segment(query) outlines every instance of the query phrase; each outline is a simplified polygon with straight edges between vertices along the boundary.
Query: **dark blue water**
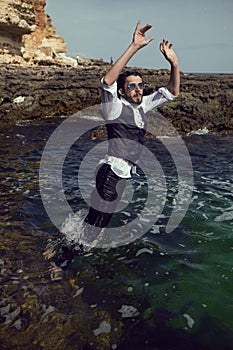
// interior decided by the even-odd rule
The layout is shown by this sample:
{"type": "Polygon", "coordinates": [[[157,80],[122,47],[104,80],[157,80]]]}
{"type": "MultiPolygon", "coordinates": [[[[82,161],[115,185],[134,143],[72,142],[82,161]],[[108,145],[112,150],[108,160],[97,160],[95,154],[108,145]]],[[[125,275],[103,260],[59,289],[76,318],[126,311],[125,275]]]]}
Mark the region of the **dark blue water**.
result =
{"type": "MultiPolygon", "coordinates": [[[[90,149],[104,141],[96,139],[90,140],[87,135],[73,145],[64,163],[63,174],[64,193],[75,214],[67,221],[63,234],[53,225],[42,204],[38,179],[41,158],[47,139],[61,122],[60,118],[43,121],[25,123],[14,127],[1,134],[0,146],[1,150],[1,249],[0,264],[2,277],[0,307],[1,320],[0,343],[2,349],[156,349],[232,349],[233,312],[232,307],[232,295],[233,203],[232,199],[233,179],[232,157],[233,135],[193,135],[182,138],[191,156],[194,178],[191,202],[183,220],[171,233],[166,233],[166,226],[174,205],[172,201],[177,191],[178,182],[173,160],[159,139],[147,140],[145,145],[153,151],[162,167],[166,181],[167,198],[161,214],[157,221],[143,237],[129,244],[107,249],[94,248],[86,255],[74,258],[61,279],[51,280],[51,264],[43,256],[49,242],[55,242],[66,234],[74,237],[80,221],[89,207],[79,188],[78,171],[84,157],[90,149]],[[63,321],[63,330],[59,326],[63,321]]],[[[147,187],[145,176],[141,173],[133,182],[134,193],[133,202],[114,217],[112,225],[125,222],[139,213],[145,202],[147,187]]],[[[92,175],[96,159],[90,159],[90,166],[87,170],[87,182],[82,178],[87,191],[91,190],[93,183],[89,179],[92,175]]]]}

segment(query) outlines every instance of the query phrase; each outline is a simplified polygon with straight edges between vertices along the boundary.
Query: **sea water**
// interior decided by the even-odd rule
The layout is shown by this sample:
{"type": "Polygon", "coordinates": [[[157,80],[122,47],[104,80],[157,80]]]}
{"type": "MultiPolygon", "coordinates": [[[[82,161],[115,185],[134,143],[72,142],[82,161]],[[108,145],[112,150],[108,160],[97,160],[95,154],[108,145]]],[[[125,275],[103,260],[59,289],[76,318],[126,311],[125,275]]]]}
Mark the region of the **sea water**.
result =
{"type": "MultiPolygon", "coordinates": [[[[177,170],[169,152],[159,138],[146,140],[145,144],[155,155],[163,170],[164,182],[158,176],[152,186],[153,191],[166,185],[166,192],[158,192],[154,205],[149,207],[150,216],[157,216],[155,222],[143,236],[129,243],[107,248],[91,248],[86,255],[74,257],[61,280],[51,282],[49,271],[50,267],[43,254],[49,244],[55,247],[58,241],[78,244],[82,230],[82,222],[88,210],[88,195],[94,187],[94,171],[98,160],[96,156],[88,159],[85,176],[78,176],[82,160],[93,147],[102,144],[102,139],[90,139],[87,134],[72,145],[63,166],[63,182],[64,194],[73,212],[63,220],[60,230],[52,223],[42,203],[39,182],[39,172],[43,151],[49,137],[62,120],[58,118],[25,122],[2,132],[0,141],[1,153],[1,254],[0,259],[2,282],[2,294],[0,302],[1,319],[3,323],[1,341],[3,349],[7,348],[7,343],[14,344],[18,341],[18,331],[26,340],[32,329],[36,332],[38,344],[51,336],[51,328],[38,327],[38,320],[48,319],[52,327],[59,312],[74,317],[80,312],[76,298],[82,298],[82,302],[92,311],[93,321],[99,311],[105,316],[99,324],[93,325],[87,311],[82,315],[83,323],[91,326],[86,331],[86,346],[95,349],[104,335],[111,342],[104,348],[135,349],[232,349],[233,316],[232,303],[233,203],[232,199],[233,181],[232,155],[233,136],[197,132],[182,138],[189,152],[193,171],[192,193],[187,211],[178,226],[170,233],[166,233],[166,225],[174,207],[173,200],[178,190],[177,170]],[[34,313],[26,315],[26,300],[35,300],[36,294],[38,306],[33,302],[28,310],[34,307],[34,313]],[[63,297],[62,308],[56,301],[58,291],[56,282],[63,297]],[[155,203],[160,203],[159,215],[155,203]]],[[[135,219],[145,205],[147,194],[147,179],[139,168],[139,176],[132,179],[128,195],[122,198],[122,208],[113,218],[111,225],[117,227],[135,219]]],[[[59,336],[63,345],[68,349],[79,349],[75,335],[71,338],[69,332],[64,330],[59,336]]],[[[80,324],[73,324],[73,332],[79,335],[80,324]]],[[[92,120],[87,118],[88,125],[92,126],[92,120]]]]}

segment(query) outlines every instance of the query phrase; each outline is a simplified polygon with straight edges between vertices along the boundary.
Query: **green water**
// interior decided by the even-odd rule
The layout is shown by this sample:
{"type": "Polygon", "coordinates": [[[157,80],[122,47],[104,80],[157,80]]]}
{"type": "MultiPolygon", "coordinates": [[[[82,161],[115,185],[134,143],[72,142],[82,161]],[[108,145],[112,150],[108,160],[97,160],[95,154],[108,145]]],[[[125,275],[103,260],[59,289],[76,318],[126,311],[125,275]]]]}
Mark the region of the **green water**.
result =
{"type": "MultiPolygon", "coordinates": [[[[56,267],[42,255],[47,249],[49,240],[56,242],[61,235],[48,218],[41,201],[38,180],[38,175],[40,160],[46,140],[60,121],[52,120],[16,126],[1,135],[1,187],[0,262],[1,274],[0,321],[0,349],[121,349],[230,350],[233,342],[232,277],[232,239],[233,217],[232,192],[232,156],[233,136],[196,135],[184,138],[192,159],[194,174],[194,186],[191,204],[181,224],[172,233],[167,234],[164,229],[171,209],[169,200],[160,219],[144,237],[128,245],[108,250],[94,249],[84,256],[75,257],[67,269],[55,278],[56,267]]],[[[87,207],[80,196],[77,184],[73,178],[76,170],[74,162],[69,161],[65,181],[72,207],[81,206],[85,211],[87,207]]],[[[163,161],[166,166],[167,181],[170,191],[167,196],[171,199],[175,185],[174,170],[163,154],[163,161]]],[[[80,144],[79,158],[91,144],[80,144]]],[[[158,143],[155,148],[160,152],[158,143]]]]}

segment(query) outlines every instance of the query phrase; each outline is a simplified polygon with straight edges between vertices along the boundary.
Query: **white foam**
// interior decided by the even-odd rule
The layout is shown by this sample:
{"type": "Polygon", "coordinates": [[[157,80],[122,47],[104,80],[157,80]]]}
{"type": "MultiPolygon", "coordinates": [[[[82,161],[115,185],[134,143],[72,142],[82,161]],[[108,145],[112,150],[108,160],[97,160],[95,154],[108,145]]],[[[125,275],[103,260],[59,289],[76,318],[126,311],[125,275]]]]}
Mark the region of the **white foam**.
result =
{"type": "Polygon", "coordinates": [[[192,328],[195,322],[191,317],[191,316],[187,314],[183,314],[184,317],[186,318],[188,327],[191,328],[192,328]]]}
{"type": "Polygon", "coordinates": [[[216,222],[229,221],[233,220],[233,210],[231,211],[226,211],[224,212],[220,215],[215,218],[215,220],[216,222]]]}
{"type": "Polygon", "coordinates": [[[202,129],[200,129],[192,131],[186,134],[189,136],[194,135],[204,135],[209,134],[209,130],[205,127],[202,129]]]}
{"type": "Polygon", "coordinates": [[[130,305],[122,305],[120,309],[117,311],[119,312],[123,315],[120,316],[123,318],[130,318],[139,316],[140,313],[139,312],[134,306],[130,305]]]}
{"type": "Polygon", "coordinates": [[[104,321],[102,321],[97,329],[96,329],[92,332],[96,335],[94,336],[98,336],[103,333],[108,334],[109,334],[111,330],[111,326],[108,322],[104,321]]]}
{"type": "Polygon", "coordinates": [[[65,236],[68,243],[75,244],[80,244],[81,242],[81,237],[83,232],[83,228],[84,212],[80,210],[81,211],[79,211],[68,216],[63,223],[60,230],[65,236]]]}

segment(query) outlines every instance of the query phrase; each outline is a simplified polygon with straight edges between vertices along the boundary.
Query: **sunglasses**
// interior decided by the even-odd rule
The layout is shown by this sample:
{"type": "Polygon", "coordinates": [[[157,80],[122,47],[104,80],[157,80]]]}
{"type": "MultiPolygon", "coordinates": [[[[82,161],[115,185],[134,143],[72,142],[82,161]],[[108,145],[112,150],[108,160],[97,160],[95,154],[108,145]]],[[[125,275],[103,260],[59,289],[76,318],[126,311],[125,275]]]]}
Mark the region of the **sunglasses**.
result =
{"type": "Polygon", "coordinates": [[[127,86],[129,90],[133,90],[137,87],[136,86],[141,89],[144,89],[145,85],[145,83],[143,82],[141,82],[137,84],[135,83],[131,83],[127,85],[129,86],[127,86]]]}

